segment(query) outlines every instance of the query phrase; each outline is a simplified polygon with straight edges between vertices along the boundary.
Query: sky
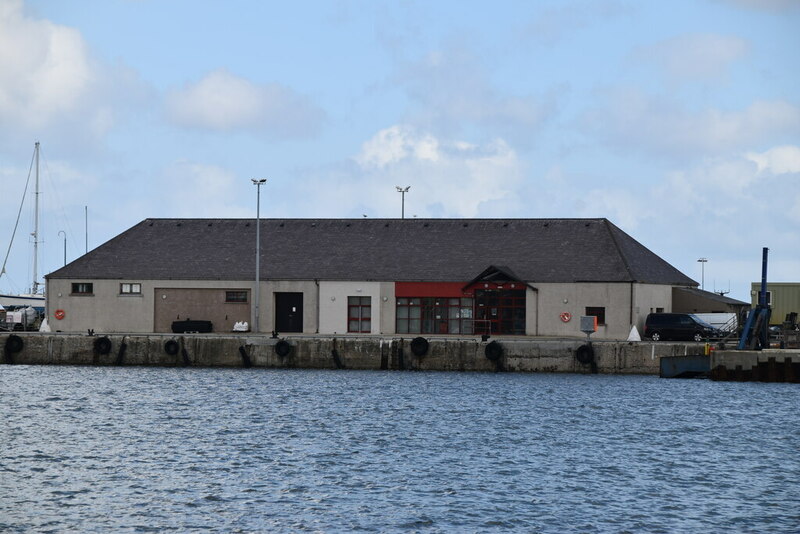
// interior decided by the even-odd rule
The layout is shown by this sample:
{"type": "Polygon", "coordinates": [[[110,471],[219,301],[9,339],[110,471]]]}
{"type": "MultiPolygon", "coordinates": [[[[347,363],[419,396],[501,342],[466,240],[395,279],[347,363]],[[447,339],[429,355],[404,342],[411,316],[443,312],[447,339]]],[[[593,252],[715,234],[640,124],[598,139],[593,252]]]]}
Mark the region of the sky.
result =
{"type": "Polygon", "coordinates": [[[41,142],[40,175],[39,279],[68,262],[147,218],[255,218],[258,193],[250,179],[267,178],[261,189],[260,216],[274,218],[400,218],[402,205],[396,186],[411,187],[405,195],[405,217],[460,218],[606,218],[704,287],[750,302],[750,284],[761,280],[762,247],[770,247],[768,281],[800,282],[800,23],[800,0],[590,1],[391,1],[19,0],[0,0],[0,254],[5,258],[21,203],[25,199],[0,292],[26,292],[32,284],[33,180],[31,166],[34,142],[41,142]]]}

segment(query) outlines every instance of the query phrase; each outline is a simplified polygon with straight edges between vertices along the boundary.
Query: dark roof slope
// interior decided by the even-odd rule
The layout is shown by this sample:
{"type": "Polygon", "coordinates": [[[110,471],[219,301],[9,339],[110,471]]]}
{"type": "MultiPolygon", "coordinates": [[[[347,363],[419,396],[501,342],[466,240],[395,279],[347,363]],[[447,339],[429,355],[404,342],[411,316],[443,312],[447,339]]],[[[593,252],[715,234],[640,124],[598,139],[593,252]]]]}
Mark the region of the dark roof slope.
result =
{"type": "Polygon", "coordinates": [[[686,294],[727,305],[738,306],[750,306],[750,303],[731,298],[717,293],[705,291],[698,288],[691,288],[688,287],[684,288],[675,288],[675,289],[686,293],[686,294]]]}
{"type": "MultiPolygon", "coordinates": [[[[304,280],[469,281],[490,265],[504,265],[522,279],[531,282],[637,282],[693,286],[697,284],[605,219],[261,219],[261,279],[304,280]]],[[[66,266],[50,274],[48,278],[99,279],[125,279],[250,280],[254,278],[255,260],[255,219],[147,219],[66,266]]]]}

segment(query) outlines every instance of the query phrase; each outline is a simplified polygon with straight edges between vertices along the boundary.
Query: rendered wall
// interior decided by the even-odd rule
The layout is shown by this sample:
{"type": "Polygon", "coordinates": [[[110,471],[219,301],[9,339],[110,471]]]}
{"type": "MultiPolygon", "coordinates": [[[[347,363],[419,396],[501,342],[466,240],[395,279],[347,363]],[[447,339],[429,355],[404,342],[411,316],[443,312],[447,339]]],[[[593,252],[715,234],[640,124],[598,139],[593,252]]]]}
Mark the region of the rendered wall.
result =
{"type": "Polygon", "coordinates": [[[320,325],[319,332],[325,334],[343,334],[348,332],[348,297],[371,297],[371,334],[380,333],[382,309],[381,302],[381,284],[377,282],[320,282],[320,325]]]}
{"type": "MultiPolygon", "coordinates": [[[[215,289],[220,290],[232,289],[247,290],[253,295],[253,283],[237,281],[187,281],[165,280],[96,280],[72,279],[66,280],[56,279],[47,281],[47,318],[52,330],[66,332],[85,332],[91,329],[98,332],[115,332],[148,333],[156,331],[155,316],[157,298],[163,301],[164,291],[156,293],[156,289],[205,290],[215,289]],[[93,286],[93,295],[71,295],[72,282],[91,282],[93,286]],[[120,294],[120,283],[141,283],[141,294],[134,295],[120,294]],[[55,310],[63,310],[64,318],[60,320],[55,318],[55,310]]],[[[221,327],[227,330],[230,325],[223,325],[225,315],[234,316],[223,309],[209,311],[216,318],[215,327],[221,327]]],[[[196,316],[192,319],[206,319],[207,317],[196,316]]],[[[245,319],[250,322],[249,311],[245,319]]],[[[235,314],[238,319],[241,310],[235,314]]],[[[189,303],[193,299],[187,295],[189,303]]],[[[192,308],[192,313],[198,308],[192,308]]]]}

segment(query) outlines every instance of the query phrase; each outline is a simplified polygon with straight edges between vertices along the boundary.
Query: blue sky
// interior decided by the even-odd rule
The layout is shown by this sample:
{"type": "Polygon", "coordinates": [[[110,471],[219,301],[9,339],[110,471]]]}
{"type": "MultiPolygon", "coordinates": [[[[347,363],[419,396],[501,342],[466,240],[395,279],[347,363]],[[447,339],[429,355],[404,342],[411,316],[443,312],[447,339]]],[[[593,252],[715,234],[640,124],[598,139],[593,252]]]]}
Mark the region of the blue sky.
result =
{"type": "MultiPolygon", "coordinates": [[[[0,0],[0,175],[4,208],[0,212],[0,252],[5,256],[30,165],[34,141],[42,142],[42,210],[40,275],[62,266],[65,231],[68,262],[85,252],[85,209],[88,214],[88,249],[92,249],[147,217],[255,217],[254,177],[269,179],[262,189],[262,217],[400,217],[398,185],[407,186],[406,217],[606,217],[699,283],[703,256],[705,289],[730,290],[730,296],[749,301],[750,282],[760,281],[762,246],[770,247],[769,280],[800,282],[800,0],[622,1],[366,1],[230,2],[130,0],[0,0]]],[[[26,206],[0,292],[24,292],[31,286],[31,209],[26,206]]]]}

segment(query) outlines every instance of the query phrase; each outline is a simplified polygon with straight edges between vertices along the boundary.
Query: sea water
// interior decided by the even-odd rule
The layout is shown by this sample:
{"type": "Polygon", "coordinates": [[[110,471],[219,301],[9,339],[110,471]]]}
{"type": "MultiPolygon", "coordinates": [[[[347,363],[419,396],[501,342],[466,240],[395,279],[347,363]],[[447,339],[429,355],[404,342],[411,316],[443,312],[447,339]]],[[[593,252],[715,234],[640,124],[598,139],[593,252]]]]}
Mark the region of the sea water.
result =
{"type": "Polygon", "coordinates": [[[543,374],[182,369],[115,367],[6,366],[0,366],[0,532],[791,532],[800,532],[800,388],[795,384],[723,383],[700,380],[665,380],[647,376],[543,374]]]}

